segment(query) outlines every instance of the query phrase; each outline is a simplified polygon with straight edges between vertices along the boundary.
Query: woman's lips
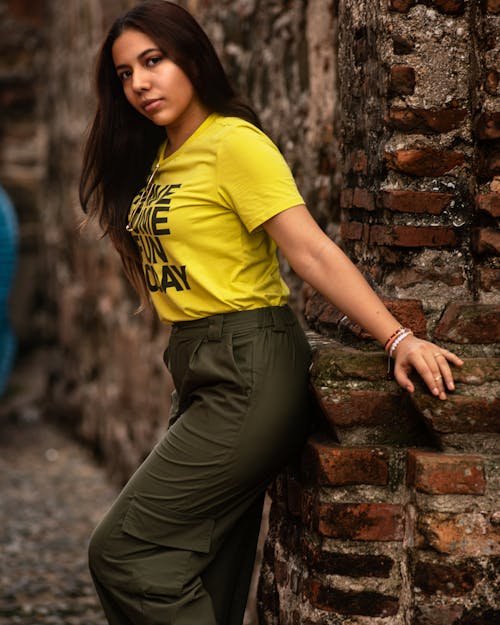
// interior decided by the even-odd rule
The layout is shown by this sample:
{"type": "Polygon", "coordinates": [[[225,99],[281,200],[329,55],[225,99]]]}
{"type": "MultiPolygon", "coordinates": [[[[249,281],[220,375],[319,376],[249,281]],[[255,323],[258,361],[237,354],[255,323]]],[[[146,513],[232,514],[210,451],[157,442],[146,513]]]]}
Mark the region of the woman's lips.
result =
{"type": "Polygon", "coordinates": [[[142,107],[145,112],[151,112],[157,109],[160,105],[162,101],[161,99],[151,99],[142,103],[142,107]]]}

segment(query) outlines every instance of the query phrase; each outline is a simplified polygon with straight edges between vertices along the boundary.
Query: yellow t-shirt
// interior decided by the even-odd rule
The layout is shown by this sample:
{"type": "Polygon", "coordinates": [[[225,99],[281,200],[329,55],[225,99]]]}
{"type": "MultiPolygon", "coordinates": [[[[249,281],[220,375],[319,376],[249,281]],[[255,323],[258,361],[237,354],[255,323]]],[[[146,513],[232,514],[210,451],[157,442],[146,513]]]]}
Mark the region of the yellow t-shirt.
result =
{"type": "Polygon", "coordinates": [[[162,321],[169,323],[205,317],[213,314],[285,304],[290,292],[280,276],[275,244],[260,225],[280,212],[304,202],[298,191],[288,166],[277,148],[267,136],[251,124],[241,119],[211,114],[176,152],[166,158],[162,157],[164,145],[160,146],[153,168],[159,166],[149,185],[132,202],[129,217],[133,229],[132,235],[141,253],[145,277],[152,301],[162,321]]]}

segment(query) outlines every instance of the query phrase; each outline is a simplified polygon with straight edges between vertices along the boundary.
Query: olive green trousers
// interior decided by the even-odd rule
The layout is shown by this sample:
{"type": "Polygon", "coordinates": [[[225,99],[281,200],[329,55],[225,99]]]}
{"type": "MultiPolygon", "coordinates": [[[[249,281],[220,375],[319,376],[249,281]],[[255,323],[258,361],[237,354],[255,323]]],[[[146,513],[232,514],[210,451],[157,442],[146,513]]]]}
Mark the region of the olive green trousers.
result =
{"type": "Polygon", "coordinates": [[[132,477],[92,535],[89,550],[90,570],[109,623],[115,625],[242,625],[254,561],[265,489],[276,473],[300,451],[308,431],[308,370],[310,362],[309,344],[291,310],[286,306],[230,313],[174,325],[165,358],[175,386],[170,423],[163,437],[132,477]]]}

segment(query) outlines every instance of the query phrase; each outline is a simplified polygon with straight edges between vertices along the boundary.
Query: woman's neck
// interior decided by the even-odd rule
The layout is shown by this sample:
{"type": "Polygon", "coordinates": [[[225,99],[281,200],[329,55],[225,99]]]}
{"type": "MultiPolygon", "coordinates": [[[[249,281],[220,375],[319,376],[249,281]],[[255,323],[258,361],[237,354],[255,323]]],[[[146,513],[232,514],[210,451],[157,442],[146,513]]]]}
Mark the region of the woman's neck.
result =
{"type": "Polygon", "coordinates": [[[201,105],[188,110],[181,119],[176,120],[173,124],[169,124],[165,129],[167,134],[168,141],[167,141],[163,156],[168,157],[180,148],[207,118],[211,113],[201,105]]]}

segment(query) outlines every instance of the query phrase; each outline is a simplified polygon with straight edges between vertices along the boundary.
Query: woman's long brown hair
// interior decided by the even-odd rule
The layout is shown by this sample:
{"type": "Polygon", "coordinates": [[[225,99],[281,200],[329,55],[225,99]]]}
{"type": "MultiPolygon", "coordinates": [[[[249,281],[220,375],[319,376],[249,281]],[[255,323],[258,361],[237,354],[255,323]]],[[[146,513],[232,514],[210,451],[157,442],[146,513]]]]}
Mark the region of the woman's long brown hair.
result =
{"type": "Polygon", "coordinates": [[[82,209],[91,217],[97,217],[105,235],[109,236],[121,257],[125,273],[140,297],[142,307],[149,299],[139,253],[126,226],[129,207],[133,198],[143,186],[160,143],[166,138],[164,128],[157,126],[135,110],[125,98],[122,85],[114,66],[111,47],[125,29],[135,29],[148,35],[168,58],[172,59],[184,72],[190,80],[200,101],[209,111],[243,118],[260,128],[260,122],[254,110],[239,98],[230,84],[211,42],[193,17],[182,7],[164,0],[146,0],[117,19],[111,27],[98,55],[95,83],[98,99],[97,109],[85,147],[79,192],[82,209]]]}

